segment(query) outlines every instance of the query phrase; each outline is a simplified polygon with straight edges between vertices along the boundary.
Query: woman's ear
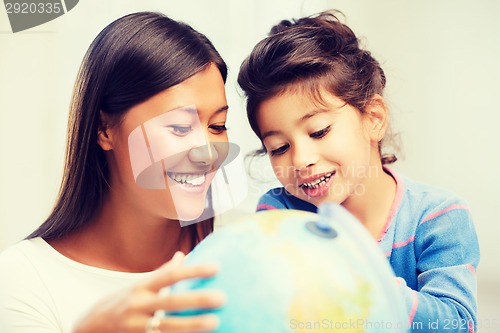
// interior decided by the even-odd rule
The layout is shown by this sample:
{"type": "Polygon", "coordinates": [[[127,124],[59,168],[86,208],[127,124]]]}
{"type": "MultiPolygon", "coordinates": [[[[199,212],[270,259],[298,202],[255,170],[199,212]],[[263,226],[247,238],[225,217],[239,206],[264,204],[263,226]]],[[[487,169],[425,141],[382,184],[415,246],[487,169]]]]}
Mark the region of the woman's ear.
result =
{"type": "Polygon", "coordinates": [[[388,110],[383,97],[376,93],[370,100],[367,105],[366,110],[366,115],[367,115],[370,137],[371,141],[377,143],[381,141],[385,134],[388,124],[388,110]]]}
{"type": "Polygon", "coordinates": [[[104,151],[108,151],[113,149],[112,141],[110,135],[107,133],[109,133],[110,125],[109,117],[106,115],[101,111],[100,112],[100,120],[98,132],[97,141],[99,145],[104,151]]]}

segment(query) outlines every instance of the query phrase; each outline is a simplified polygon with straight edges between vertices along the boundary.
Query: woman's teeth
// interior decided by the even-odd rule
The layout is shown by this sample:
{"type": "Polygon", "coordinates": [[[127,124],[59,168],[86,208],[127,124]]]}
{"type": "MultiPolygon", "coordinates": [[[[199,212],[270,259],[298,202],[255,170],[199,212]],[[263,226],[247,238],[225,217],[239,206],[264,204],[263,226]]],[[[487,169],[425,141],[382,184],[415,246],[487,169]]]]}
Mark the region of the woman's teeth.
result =
{"type": "Polygon", "coordinates": [[[192,174],[178,173],[174,173],[168,172],[168,176],[172,179],[178,183],[183,184],[185,184],[193,186],[198,186],[202,185],[205,181],[205,174],[192,174]]]}
{"type": "Polygon", "coordinates": [[[326,174],[320,178],[310,183],[304,183],[299,186],[304,187],[308,189],[314,189],[319,187],[325,184],[335,173],[335,171],[327,174],[326,174]]]}

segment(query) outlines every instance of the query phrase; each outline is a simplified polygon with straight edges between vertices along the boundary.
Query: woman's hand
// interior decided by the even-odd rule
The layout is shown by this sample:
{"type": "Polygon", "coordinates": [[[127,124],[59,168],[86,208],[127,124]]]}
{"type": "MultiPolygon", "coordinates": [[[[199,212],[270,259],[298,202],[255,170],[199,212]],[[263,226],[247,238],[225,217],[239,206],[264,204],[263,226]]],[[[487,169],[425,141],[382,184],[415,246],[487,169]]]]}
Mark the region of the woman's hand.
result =
{"type": "MultiPolygon", "coordinates": [[[[172,295],[159,293],[162,288],[170,286],[181,280],[193,278],[201,278],[213,276],[217,271],[217,267],[212,265],[194,266],[187,267],[181,266],[185,255],[178,251],[172,259],[158,270],[153,277],[137,285],[130,289],[113,295],[96,304],[88,314],[77,323],[73,332],[78,333],[145,333],[147,324],[157,310],[162,310],[175,312],[190,309],[208,309],[217,308],[223,305],[226,296],[220,291],[194,291],[172,295]]],[[[166,333],[199,332],[206,332],[214,330],[219,326],[219,317],[209,314],[203,315],[180,317],[173,316],[159,317],[157,331],[166,333]]]]}

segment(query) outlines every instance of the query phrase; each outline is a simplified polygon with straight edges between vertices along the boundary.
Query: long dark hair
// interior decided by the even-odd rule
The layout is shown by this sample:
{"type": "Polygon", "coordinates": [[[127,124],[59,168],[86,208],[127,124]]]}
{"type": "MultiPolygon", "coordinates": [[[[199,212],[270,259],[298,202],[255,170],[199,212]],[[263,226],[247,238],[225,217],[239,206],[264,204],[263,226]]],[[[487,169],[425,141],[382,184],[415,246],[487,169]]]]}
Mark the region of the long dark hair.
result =
{"type": "MultiPolygon", "coordinates": [[[[238,83],[247,97],[247,115],[251,127],[258,137],[261,137],[257,121],[257,110],[262,102],[292,87],[303,89],[313,97],[322,101],[319,92],[322,86],[363,113],[370,99],[376,94],[382,95],[386,82],[385,74],[377,60],[373,58],[370,52],[360,48],[358,39],[352,30],[338,19],[335,11],[329,11],[296,20],[283,20],[272,28],[268,37],[259,42],[241,65],[238,79],[238,83]]],[[[382,141],[378,145],[383,165],[396,161],[395,155],[382,155],[382,141]]],[[[254,155],[267,153],[264,147],[254,155]]],[[[386,136],[383,140],[391,139],[386,136]]]]}
{"type": "MultiPolygon", "coordinates": [[[[173,20],[162,14],[151,12],[141,12],[124,16],[116,20],[103,29],[91,44],[83,60],[77,77],[70,109],[64,174],[56,203],[49,217],[33,232],[26,238],[42,237],[47,240],[57,239],[79,229],[98,212],[109,189],[108,180],[108,169],[104,153],[97,141],[101,111],[114,123],[118,123],[127,110],[166,89],[180,83],[213,63],[217,66],[225,83],[227,76],[227,66],[208,38],[195,30],[187,24],[173,20]]],[[[194,245],[213,231],[213,218],[184,227],[181,235],[191,237],[194,245]]]]}

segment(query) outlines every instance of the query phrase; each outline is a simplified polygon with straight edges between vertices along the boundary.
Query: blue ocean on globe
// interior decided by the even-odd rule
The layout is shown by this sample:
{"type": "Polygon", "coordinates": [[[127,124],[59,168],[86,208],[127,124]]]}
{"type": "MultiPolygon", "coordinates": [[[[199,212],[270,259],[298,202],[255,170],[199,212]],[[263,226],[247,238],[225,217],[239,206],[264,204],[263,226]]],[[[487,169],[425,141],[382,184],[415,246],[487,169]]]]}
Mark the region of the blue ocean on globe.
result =
{"type": "MultiPolygon", "coordinates": [[[[218,229],[199,244],[186,259],[186,265],[201,263],[217,263],[220,267],[219,273],[213,278],[181,281],[171,288],[172,293],[205,288],[224,290],[228,300],[222,308],[205,312],[216,313],[222,321],[217,333],[261,333],[396,332],[407,332],[408,325],[404,302],[396,288],[395,276],[388,262],[379,249],[376,243],[361,224],[341,206],[336,204],[322,204],[318,214],[295,210],[271,210],[251,214],[218,229]]],[[[187,311],[168,315],[194,315],[204,311],[187,311]]]]}

